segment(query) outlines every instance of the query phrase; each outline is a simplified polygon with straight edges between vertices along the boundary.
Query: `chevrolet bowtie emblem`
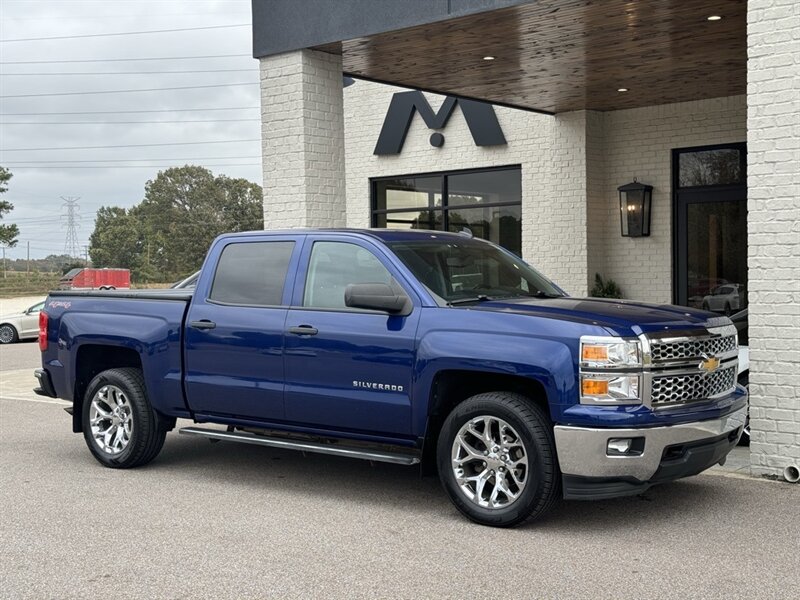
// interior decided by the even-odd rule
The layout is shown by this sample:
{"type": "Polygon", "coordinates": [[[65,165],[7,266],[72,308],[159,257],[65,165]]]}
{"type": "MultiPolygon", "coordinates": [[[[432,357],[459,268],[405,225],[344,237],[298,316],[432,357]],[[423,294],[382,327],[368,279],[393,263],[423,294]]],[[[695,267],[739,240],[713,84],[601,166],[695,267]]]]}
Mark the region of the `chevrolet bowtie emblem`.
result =
{"type": "Polygon", "coordinates": [[[719,367],[720,361],[717,357],[703,357],[706,359],[700,363],[699,367],[704,370],[709,374],[715,371],[719,367]]]}

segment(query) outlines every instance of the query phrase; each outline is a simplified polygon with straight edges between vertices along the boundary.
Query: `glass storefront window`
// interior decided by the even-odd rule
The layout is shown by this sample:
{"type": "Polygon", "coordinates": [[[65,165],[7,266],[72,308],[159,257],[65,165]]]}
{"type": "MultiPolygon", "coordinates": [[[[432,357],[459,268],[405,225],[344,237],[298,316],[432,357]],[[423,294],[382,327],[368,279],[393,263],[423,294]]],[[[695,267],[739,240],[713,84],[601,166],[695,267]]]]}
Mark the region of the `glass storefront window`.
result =
{"type": "Polygon", "coordinates": [[[454,172],[412,177],[391,177],[372,180],[373,206],[372,226],[396,229],[425,229],[458,232],[468,227],[474,235],[494,242],[521,256],[521,170],[518,166],[482,170],[454,172]]]}
{"type": "Polygon", "coordinates": [[[745,165],[746,145],[741,143],[724,146],[679,149],[673,151],[675,225],[676,261],[676,303],[731,316],[747,308],[747,198],[745,165]]]}
{"type": "Polygon", "coordinates": [[[733,185],[743,183],[743,155],[737,148],[719,148],[714,149],[683,152],[679,153],[678,178],[679,187],[690,187],[720,185],[733,185]]]}

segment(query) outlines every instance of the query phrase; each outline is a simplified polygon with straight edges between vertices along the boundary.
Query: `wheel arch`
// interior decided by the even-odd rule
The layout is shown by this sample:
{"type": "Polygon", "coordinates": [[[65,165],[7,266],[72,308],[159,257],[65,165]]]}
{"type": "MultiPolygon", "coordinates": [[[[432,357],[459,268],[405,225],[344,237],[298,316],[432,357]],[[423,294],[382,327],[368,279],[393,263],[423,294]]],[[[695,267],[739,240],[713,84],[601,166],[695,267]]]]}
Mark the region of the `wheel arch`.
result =
{"type": "Polygon", "coordinates": [[[545,382],[531,376],[488,371],[456,369],[445,369],[436,373],[431,386],[428,407],[427,421],[423,441],[422,467],[424,472],[429,473],[435,469],[436,457],[436,450],[439,434],[446,418],[455,407],[469,398],[478,394],[489,392],[510,392],[523,395],[542,409],[545,415],[552,419],[545,382]]]}
{"type": "Polygon", "coordinates": [[[131,348],[119,346],[100,344],[84,344],[79,347],[75,359],[76,368],[75,373],[73,399],[73,432],[78,433],[83,431],[81,416],[84,397],[90,382],[99,374],[104,371],[115,368],[134,368],[142,370],[142,362],[140,354],[131,348]]]}

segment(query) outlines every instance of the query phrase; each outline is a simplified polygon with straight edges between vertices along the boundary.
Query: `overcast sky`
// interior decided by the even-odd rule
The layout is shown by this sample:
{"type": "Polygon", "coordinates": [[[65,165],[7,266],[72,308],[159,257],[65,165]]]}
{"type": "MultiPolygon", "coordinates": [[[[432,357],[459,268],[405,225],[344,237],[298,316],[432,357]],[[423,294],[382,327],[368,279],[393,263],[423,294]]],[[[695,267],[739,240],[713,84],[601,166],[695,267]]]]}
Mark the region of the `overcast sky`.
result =
{"type": "Polygon", "coordinates": [[[226,143],[230,140],[257,140],[260,136],[259,117],[258,62],[251,57],[250,0],[0,0],[0,164],[13,172],[9,191],[2,195],[16,207],[4,220],[20,226],[19,245],[6,253],[9,258],[24,258],[29,241],[33,258],[64,252],[65,236],[61,196],[80,197],[79,243],[86,244],[93,228],[94,212],[102,205],[130,206],[142,200],[145,183],[165,167],[189,163],[209,166],[210,170],[262,184],[259,141],[226,143]],[[132,35],[103,36],[99,34],[238,25],[246,26],[132,35]],[[192,86],[220,86],[178,90],[93,94],[87,92],[192,86]],[[23,150],[29,148],[60,148],[89,146],[120,146],[115,148],[23,150]],[[25,40],[66,36],[98,36],[66,39],[25,40]],[[218,56],[170,61],[167,57],[218,56]],[[218,71],[193,73],[163,73],[167,71],[218,71]],[[180,123],[144,123],[140,121],[184,121],[180,123]],[[160,60],[118,61],[133,58],[156,58],[160,60]],[[183,142],[226,142],[177,145],[183,142]],[[224,108],[233,110],[187,110],[224,108]]]}

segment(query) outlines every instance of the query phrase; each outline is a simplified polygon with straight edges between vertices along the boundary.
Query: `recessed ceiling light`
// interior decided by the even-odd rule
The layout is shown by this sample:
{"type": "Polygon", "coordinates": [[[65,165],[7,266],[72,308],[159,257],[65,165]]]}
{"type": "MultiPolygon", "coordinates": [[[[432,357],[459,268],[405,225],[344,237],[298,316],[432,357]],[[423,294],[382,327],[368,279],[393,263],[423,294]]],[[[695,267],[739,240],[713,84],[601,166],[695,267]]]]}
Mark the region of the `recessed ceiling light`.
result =
{"type": "Polygon", "coordinates": [[[484,55],[483,60],[488,61],[496,60],[494,56],[485,56],[484,55]]]}
{"type": "Polygon", "coordinates": [[[711,15],[713,16],[708,16],[707,19],[709,21],[718,21],[722,19],[722,16],[716,15],[711,15]]]}
{"type": "Polygon", "coordinates": [[[628,88],[626,88],[622,87],[617,89],[618,92],[625,92],[629,91],[628,88]]]}

